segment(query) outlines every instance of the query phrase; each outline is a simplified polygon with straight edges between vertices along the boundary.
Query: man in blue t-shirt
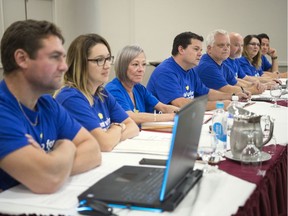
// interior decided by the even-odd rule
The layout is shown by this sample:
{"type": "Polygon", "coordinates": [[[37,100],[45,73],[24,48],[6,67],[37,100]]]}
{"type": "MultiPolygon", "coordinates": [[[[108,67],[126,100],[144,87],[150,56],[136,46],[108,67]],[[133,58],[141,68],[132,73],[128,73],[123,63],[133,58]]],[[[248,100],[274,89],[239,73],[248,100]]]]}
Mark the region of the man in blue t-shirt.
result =
{"type": "Polygon", "coordinates": [[[264,90],[265,92],[265,85],[261,84],[259,80],[259,77],[254,77],[246,75],[239,63],[239,57],[241,56],[242,52],[243,42],[243,38],[239,33],[231,32],[230,34],[229,32],[230,46],[230,52],[229,57],[225,60],[223,62],[224,65],[228,67],[231,72],[233,73],[239,84],[240,85],[244,88],[251,88],[248,90],[250,90],[252,94],[261,94],[264,90]]]}
{"type": "Polygon", "coordinates": [[[63,45],[64,39],[59,29],[52,23],[45,21],[26,20],[13,23],[6,30],[1,41],[1,58],[4,71],[4,80],[0,82],[0,191],[8,189],[20,183],[24,185],[30,190],[36,193],[52,193],[58,190],[67,180],[69,176],[89,170],[99,165],[101,161],[101,153],[98,143],[89,132],[85,129],[64,110],[49,94],[61,86],[62,78],[67,69],[66,54],[63,45]]]}
{"type": "MultiPolygon", "coordinates": [[[[208,93],[208,99],[207,110],[211,110],[215,109],[217,100],[224,100],[226,107],[230,102],[233,93],[223,93],[206,87],[200,80],[198,75],[193,69],[198,63],[202,54],[202,47],[203,37],[191,32],[183,32],[175,37],[172,50],[172,56],[161,63],[157,66],[151,75],[147,85],[147,89],[162,102],[166,104],[171,104],[178,107],[181,107],[190,102],[195,97],[197,97],[208,93]]],[[[247,95],[241,92],[237,92],[240,98],[247,98],[247,95]]]]}
{"type": "Polygon", "coordinates": [[[287,78],[287,76],[288,72],[279,72],[278,59],[276,49],[270,47],[270,40],[269,36],[265,33],[260,33],[262,34],[258,34],[258,37],[261,41],[261,50],[262,54],[261,58],[262,62],[262,69],[265,75],[267,75],[274,78],[287,78]],[[268,60],[266,56],[270,56],[271,60],[271,64],[268,60]]]}
{"type": "Polygon", "coordinates": [[[228,32],[222,29],[218,29],[211,32],[207,37],[206,44],[207,42],[207,52],[201,59],[199,65],[195,69],[203,83],[208,87],[217,90],[224,92],[231,93],[236,93],[241,92],[246,93],[249,98],[251,96],[251,92],[259,94],[261,92],[256,92],[255,86],[247,87],[244,88],[237,80],[234,73],[230,69],[228,65],[223,63],[230,55],[230,40],[228,32]]]}

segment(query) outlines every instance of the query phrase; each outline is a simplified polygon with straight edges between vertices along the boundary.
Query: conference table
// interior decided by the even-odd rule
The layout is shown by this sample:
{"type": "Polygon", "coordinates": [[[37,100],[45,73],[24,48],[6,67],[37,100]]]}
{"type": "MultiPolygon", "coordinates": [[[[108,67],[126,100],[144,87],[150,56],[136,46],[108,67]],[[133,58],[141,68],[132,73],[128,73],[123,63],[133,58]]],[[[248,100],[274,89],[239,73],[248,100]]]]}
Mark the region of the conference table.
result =
{"type": "MultiPolygon", "coordinates": [[[[272,104],[268,102],[249,102],[245,109],[260,115],[269,115],[275,119],[274,136],[277,142],[276,149],[271,159],[262,163],[261,172],[256,174],[246,173],[242,170],[243,166],[239,162],[225,158],[218,164],[210,167],[210,173],[204,173],[202,178],[192,189],[173,212],[164,212],[160,213],[114,208],[114,213],[120,216],[144,216],[169,215],[190,216],[194,215],[201,216],[210,216],[219,215],[223,216],[236,215],[287,215],[287,167],[288,121],[287,95],[283,95],[281,99],[284,105],[277,108],[271,108],[272,104]]],[[[17,214],[26,215],[78,215],[77,210],[78,203],[77,196],[103,177],[124,165],[129,165],[144,166],[138,163],[143,158],[150,158],[167,159],[172,133],[142,130],[138,136],[132,139],[126,140],[117,145],[112,152],[107,152],[102,154],[102,164],[98,167],[82,174],[76,175],[71,177],[60,190],[53,194],[45,195],[34,194],[22,185],[19,185],[0,193],[0,213],[13,215],[17,214]]],[[[211,112],[206,112],[204,118],[199,145],[204,145],[209,136],[209,129],[211,112]]],[[[203,161],[197,161],[194,168],[197,169],[203,169],[203,161]]],[[[263,151],[269,151],[272,141],[263,148],[263,151]]],[[[269,92],[265,91],[262,96],[269,96],[269,92]]]]}

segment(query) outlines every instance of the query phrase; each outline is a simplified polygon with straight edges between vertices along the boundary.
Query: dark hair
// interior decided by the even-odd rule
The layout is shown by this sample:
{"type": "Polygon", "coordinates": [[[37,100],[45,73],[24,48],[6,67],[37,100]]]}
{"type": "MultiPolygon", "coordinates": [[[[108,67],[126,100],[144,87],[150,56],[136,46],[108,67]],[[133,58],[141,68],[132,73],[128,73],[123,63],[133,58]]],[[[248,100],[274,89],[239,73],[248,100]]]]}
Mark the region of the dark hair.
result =
{"type": "Polygon", "coordinates": [[[63,45],[64,41],[64,38],[61,33],[60,29],[54,24],[47,21],[26,20],[22,21],[17,21],[10,25],[6,30],[3,35],[1,42],[1,59],[4,71],[4,74],[8,74],[14,70],[18,68],[18,66],[15,61],[14,54],[17,49],[23,49],[28,54],[31,59],[35,58],[38,50],[42,47],[42,39],[46,38],[51,35],[54,35],[61,39],[63,45]]]}
{"type": "Polygon", "coordinates": [[[262,62],[261,57],[262,53],[261,55],[261,51],[260,48],[258,52],[257,55],[252,58],[249,57],[247,50],[247,48],[251,40],[254,38],[258,39],[258,40],[261,45],[261,39],[256,35],[248,35],[244,38],[244,42],[242,55],[247,58],[250,63],[258,69],[260,67],[261,67],[262,62]]]}
{"type": "MultiPolygon", "coordinates": [[[[74,39],[70,45],[68,49],[67,56],[67,60],[68,70],[64,76],[64,84],[68,86],[72,86],[80,90],[84,94],[91,105],[93,105],[93,97],[88,87],[88,78],[89,80],[88,73],[87,60],[92,48],[98,44],[104,44],[107,48],[111,56],[111,49],[107,41],[101,36],[97,34],[84,34],[86,35],[81,35],[74,39]]],[[[99,86],[95,94],[102,100],[102,96],[104,96],[102,92],[103,90],[103,86],[99,86]]]]}
{"type": "Polygon", "coordinates": [[[187,46],[191,44],[191,39],[201,40],[199,41],[203,42],[203,37],[194,33],[190,32],[184,32],[179,34],[174,38],[173,44],[172,51],[173,52],[171,52],[173,56],[177,55],[178,53],[178,47],[181,46],[182,46],[184,50],[185,48],[186,50],[187,46]]]}
{"type": "Polygon", "coordinates": [[[265,38],[269,40],[270,40],[269,36],[265,33],[262,33],[257,35],[260,40],[260,43],[262,39],[265,38]]]}

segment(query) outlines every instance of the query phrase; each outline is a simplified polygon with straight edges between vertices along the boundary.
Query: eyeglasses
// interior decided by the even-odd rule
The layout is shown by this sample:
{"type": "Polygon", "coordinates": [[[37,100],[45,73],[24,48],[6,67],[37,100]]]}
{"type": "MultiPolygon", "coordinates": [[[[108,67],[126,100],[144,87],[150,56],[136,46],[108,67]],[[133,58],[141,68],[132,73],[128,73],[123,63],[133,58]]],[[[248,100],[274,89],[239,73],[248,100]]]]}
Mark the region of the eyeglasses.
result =
{"type": "Polygon", "coordinates": [[[256,46],[260,47],[260,43],[256,43],[255,42],[251,43],[247,43],[252,46],[256,46]]]}
{"type": "Polygon", "coordinates": [[[112,64],[114,60],[114,56],[110,56],[105,58],[103,57],[95,59],[87,59],[87,61],[92,61],[90,62],[95,63],[99,66],[101,66],[106,65],[104,64],[108,61],[111,65],[112,64]]]}
{"type": "Polygon", "coordinates": [[[221,49],[225,47],[229,48],[230,46],[230,44],[228,43],[226,44],[222,43],[220,44],[214,44],[218,47],[221,48],[221,49]]]}

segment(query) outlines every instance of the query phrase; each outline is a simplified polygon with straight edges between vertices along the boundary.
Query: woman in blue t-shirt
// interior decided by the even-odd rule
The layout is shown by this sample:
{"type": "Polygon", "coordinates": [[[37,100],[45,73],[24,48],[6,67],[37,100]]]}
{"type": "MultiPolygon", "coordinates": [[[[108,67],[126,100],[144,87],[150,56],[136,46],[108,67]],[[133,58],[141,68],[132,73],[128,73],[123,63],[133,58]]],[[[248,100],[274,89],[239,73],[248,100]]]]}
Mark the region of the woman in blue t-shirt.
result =
{"type": "Polygon", "coordinates": [[[257,35],[248,35],[244,38],[244,42],[242,56],[243,57],[239,58],[239,63],[242,69],[246,74],[247,75],[255,77],[259,77],[259,80],[265,84],[268,90],[278,82],[279,81],[269,76],[264,75],[264,73],[262,67],[262,61],[261,57],[262,57],[260,46],[261,46],[261,42],[260,37],[259,39],[257,35]]]}
{"type": "Polygon", "coordinates": [[[115,97],[118,102],[133,120],[138,124],[146,122],[154,122],[173,121],[175,115],[174,112],[179,110],[179,108],[171,105],[167,105],[161,102],[147,90],[144,86],[140,84],[143,78],[145,72],[146,62],[146,57],[144,52],[142,48],[136,45],[130,45],[132,46],[127,46],[122,49],[117,58],[115,64],[115,71],[116,77],[110,82],[106,85],[106,89],[115,97]]]}
{"type": "Polygon", "coordinates": [[[104,89],[103,84],[108,81],[111,65],[113,58],[109,44],[104,38],[96,34],[79,35],[71,44],[67,53],[67,58],[68,70],[64,77],[64,86],[60,91],[56,93],[56,100],[65,107],[72,116],[82,124],[85,128],[89,130],[94,137],[98,140],[102,151],[111,151],[119,142],[128,138],[131,138],[139,134],[139,129],[135,123],[126,113],[111,94],[104,89]]]}
{"type": "Polygon", "coordinates": [[[244,38],[244,42],[242,56],[239,60],[240,64],[240,65],[245,73],[250,76],[254,76],[258,77],[262,76],[263,72],[262,68],[261,53],[260,48],[261,42],[257,35],[248,35],[244,38]]]}

